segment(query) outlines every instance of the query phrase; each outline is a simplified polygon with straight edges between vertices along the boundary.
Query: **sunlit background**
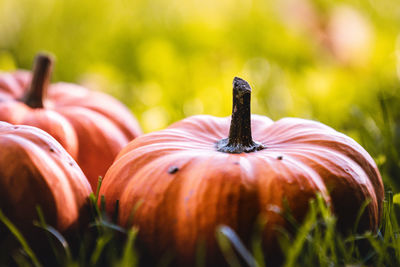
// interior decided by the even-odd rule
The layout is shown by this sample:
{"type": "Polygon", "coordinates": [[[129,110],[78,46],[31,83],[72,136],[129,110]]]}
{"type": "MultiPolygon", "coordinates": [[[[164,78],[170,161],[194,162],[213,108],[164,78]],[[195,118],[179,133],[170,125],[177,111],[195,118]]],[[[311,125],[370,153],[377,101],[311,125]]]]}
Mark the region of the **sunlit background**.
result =
{"type": "Polygon", "coordinates": [[[286,116],[300,117],[318,120],[348,134],[362,144],[374,157],[383,171],[386,182],[390,181],[393,186],[400,185],[400,161],[397,150],[400,146],[400,4],[395,0],[274,0],[101,0],[0,0],[0,69],[6,71],[30,67],[37,51],[51,51],[57,58],[53,81],[64,81],[82,84],[92,89],[107,92],[124,102],[139,120],[145,132],[161,129],[178,120],[194,114],[209,114],[217,116],[229,116],[231,109],[231,85],[234,75],[247,79],[253,88],[252,111],[276,119],[286,116]]]}

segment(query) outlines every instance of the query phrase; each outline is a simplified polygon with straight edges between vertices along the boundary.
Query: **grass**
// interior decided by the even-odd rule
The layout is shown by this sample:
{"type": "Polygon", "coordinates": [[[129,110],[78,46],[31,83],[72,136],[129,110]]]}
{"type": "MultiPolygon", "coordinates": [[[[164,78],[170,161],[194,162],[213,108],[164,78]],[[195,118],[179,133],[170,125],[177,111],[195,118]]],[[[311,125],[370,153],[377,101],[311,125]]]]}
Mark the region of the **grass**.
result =
{"type": "MultiPolygon", "coordinates": [[[[319,198],[311,203],[310,212],[302,224],[291,221],[296,234],[282,230],[281,244],[285,257],[284,266],[328,266],[337,265],[400,266],[400,240],[399,236],[400,200],[400,190],[400,88],[399,83],[400,71],[399,5],[393,0],[373,0],[369,1],[349,0],[340,1],[326,0],[299,1],[313,15],[302,18],[292,15],[286,5],[292,1],[207,1],[199,6],[197,1],[156,1],[42,0],[0,0],[0,70],[13,70],[18,67],[29,69],[36,51],[49,50],[58,57],[53,81],[78,81],[111,94],[124,102],[137,114],[145,132],[163,128],[173,122],[191,115],[204,113],[225,116],[230,113],[230,93],[227,89],[234,74],[248,78],[254,88],[254,112],[270,116],[275,119],[285,116],[303,117],[320,121],[353,137],[373,156],[381,172],[387,193],[381,222],[378,233],[352,233],[344,237],[336,231],[336,219],[319,198]],[[360,32],[370,32],[369,51],[364,54],[366,61],[351,60],[346,64],[334,55],[328,42],[321,40],[321,32],[326,40],[331,19],[344,8],[345,14],[354,14],[367,24],[360,32]]],[[[91,224],[76,240],[68,240],[46,223],[39,209],[37,227],[45,233],[44,242],[49,243],[48,255],[58,266],[136,266],[139,255],[135,254],[133,248],[137,231],[124,229],[110,222],[96,205],[99,191],[91,197],[93,217],[91,224]]],[[[4,228],[11,234],[7,240],[0,240],[0,266],[40,266],[45,264],[35,252],[35,248],[0,211],[0,233],[4,228]]],[[[266,266],[262,256],[260,235],[255,231],[252,246],[246,249],[232,230],[224,225],[216,230],[217,239],[231,267],[245,262],[250,266],[266,266]]],[[[207,252],[199,245],[197,266],[206,266],[203,255],[207,252]]],[[[159,265],[168,264],[168,258],[159,265]]],[[[354,51],[347,51],[351,57],[354,51]]]]}
{"type": "MultiPolygon", "coordinates": [[[[310,202],[310,210],[304,221],[300,224],[293,222],[294,235],[282,229],[280,242],[284,255],[284,267],[298,266],[400,266],[400,236],[398,220],[400,216],[400,194],[393,196],[392,192],[388,191],[385,198],[383,215],[379,230],[375,233],[369,232],[358,234],[354,231],[347,236],[343,236],[337,232],[336,227],[337,220],[320,196],[310,202]]],[[[35,224],[46,232],[51,249],[47,251],[46,257],[52,258],[51,266],[137,266],[139,257],[135,251],[134,245],[137,229],[127,230],[111,223],[97,206],[97,196],[91,195],[91,200],[93,215],[93,221],[74,247],[69,245],[62,235],[46,224],[39,208],[38,210],[39,220],[35,224]]],[[[269,266],[263,259],[260,236],[255,230],[251,251],[243,245],[239,238],[233,230],[227,226],[221,225],[216,231],[217,240],[229,266],[252,266],[256,267],[269,266]]],[[[0,220],[10,232],[18,245],[11,250],[2,246],[0,266],[44,266],[49,264],[40,262],[39,258],[15,226],[0,211],[0,220]],[[11,256],[4,258],[4,253],[11,256]]],[[[197,259],[198,266],[205,266],[203,258],[204,250],[197,259]]],[[[161,262],[159,266],[168,266],[168,260],[161,262]]]]}

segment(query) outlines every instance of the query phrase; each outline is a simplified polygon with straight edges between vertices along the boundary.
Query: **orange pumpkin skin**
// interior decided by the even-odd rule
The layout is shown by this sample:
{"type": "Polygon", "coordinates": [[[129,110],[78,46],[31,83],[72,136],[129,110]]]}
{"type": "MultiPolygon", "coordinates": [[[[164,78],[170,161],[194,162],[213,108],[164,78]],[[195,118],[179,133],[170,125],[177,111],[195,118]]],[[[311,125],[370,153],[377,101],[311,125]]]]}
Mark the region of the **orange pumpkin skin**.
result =
{"type": "Polygon", "coordinates": [[[283,209],[283,202],[285,198],[296,220],[301,220],[308,209],[308,202],[317,192],[321,192],[327,201],[331,203],[341,225],[346,228],[351,227],[355,220],[355,216],[365,200],[372,198],[362,222],[362,229],[375,230],[378,224],[383,196],[383,190],[379,174],[373,162],[366,152],[349,138],[319,123],[297,119],[283,119],[274,123],[265,117],[253,116],[252,122],[255,139],[263,144],[268,148],[258,152],[229,155],[215,150],[215,143],[227,135],[229,128],[229,118],[221,119],[208,116],[196,116],[182,121],[163,131],[146,135],[135,140],[121,152],[116,161],[106,174],[100,193],[104,195],[108,204],[107,209],[112,214],[115,200],[120,199],[119,222],[126,227],[131,213],[137,203],[141,203],[135,213],[133,223],[139,227],[141,240],[152,254],[159,257],[170,249],[176,252],[183,265],[189,264],[194,257],[196,243],[202,236],[208,240],[208,252],[217,250],[214,240],[214,229],[220,224],[226,224],[235,229],[243,240],[248,241],[251,235],[256,218],[260,213],[268,219],[268,225],[265,233],[266,251],[272,251],[276,245],[274,225],[286,226],[284,219],[274,211],[276,207],[283,209]],[[176,166],[179,170],[172,174],[176,166]]]}
{"type": "Polygon", "coordinates": [[[107,211],[112,215],[117,200],[119,200],[119,224],[129,227],[131,222],[139,228],[139,242],[151,257],[158,259],[168,252],[175,253],[178,265],[189,266],[194,264],[196,245],[199,240],[206,241],[207,266],[218,266],[222,262],[215,240],[215,228],[222,223],[233,228],[247,244],[254,230],[253,225],[259,215],[267,219],[263,239],[266,257],[274,263],[279,252],[275,227],[287,227],[287,222],[276,210],[284,210],[285,201],[294,217],[300,221],[308,211],[309,200],[319,191],[337,216],[340,228],[347,229],[353,227],[358,211],[364,202],[370,199],[360,224],[360,230],[376,230],[382,209],[383,187],[379,172],[373,160],[365,150],[352,139],[318,122],[294,118],[285,118],[275,122],[264,116],[251,115],[251,133],[260,146],[247,153],[226,153],[219,151],[219,142],[230,135],[230,118],[218,118],[211,116],[201,115],[188,118],[176,123],[164,130],[140,136],[122,150],[106,174],[100,192],[105,197],[107,211]]]}
{"type": "MultiPolygon", "coordinates": [[[[98,177],[103,176],[121,149],[130,141],[141,133],[139,125],[128,109],[115,99],[103,93],[90,91],[83,87],[77,85],[65,83],[51,84],[46,96],[44,92],[37,96],[43,100],[38,107],[27,104],[25,100],[34,89],[28,89],[33,86],[31,82],[32,78],[29,73],[20,71],[14,74],[0,74],[0,120],[15,124],[35,126],[49,133],[69,152],[83,170],[94,190],[97,186],[98,177]]],[[[51,66],[51,61],[47,56],[39,55],[37,61],[47,61],[51,66]]],[[[35,86],[45,91],[46,83],[42,86],[35,86]]],[[[45,71],[51,72],[51,67],[48,67],[45,71]]]]}
{"type": "MultiPolygon", "coordinates": [[[[0,121],[0,210],[28,237],[39,228],[33,226],[33,220],[38,220],[36,206],[40,206],[47,224],[52,226],[62,233],[78,230],[81,227],[87,225],[89,218],[89,196],[92,191],[89,183],[78,165],[56,140],[42,130],[28,126],[13,125],[0,121]]],[[[3,240],[5,232],[0,231],[0,240],[3,240]]]]}
{"type": "Polygon", "coordinates": [[[7,99],[8,99],[16,98],[22,96],[25,90],[25,85],[29,83],[31,79],[31,75],[28,71],[24,71],[20,70],[13,73],[0,73],[0,101],[7,99]]]}

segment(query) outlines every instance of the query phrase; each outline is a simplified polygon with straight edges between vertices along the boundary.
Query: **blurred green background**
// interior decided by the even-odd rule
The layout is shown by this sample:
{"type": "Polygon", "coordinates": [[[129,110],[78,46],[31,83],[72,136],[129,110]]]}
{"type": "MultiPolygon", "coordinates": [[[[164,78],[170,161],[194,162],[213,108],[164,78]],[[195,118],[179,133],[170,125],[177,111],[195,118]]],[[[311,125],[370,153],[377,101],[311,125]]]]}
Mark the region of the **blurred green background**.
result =
{"type": "Polygon", "coordinates": [[[57,59],[53,80],[79,83],[93,89],[107,92],[124,102],[138,118],[145,132],[161,129],[173,122],[193,114],[209,114],[217,116],[229,116],[231,109],[231,85],[234,75],[249,81],[253,88],[252,111],[276,119],[286,116],[302,117],[320,121],[351,136],[363,145],[375,158],[382,172],[386,184],[396,191],[400,189],[400,158],[397,153],[400,146],[400,4],[395,0],[277,0],[273,1],[251,0],[81,0],[0,0],[0,69],[10,71],[19,68],[29,69],[37,51],[51,51],[57,59]]]}

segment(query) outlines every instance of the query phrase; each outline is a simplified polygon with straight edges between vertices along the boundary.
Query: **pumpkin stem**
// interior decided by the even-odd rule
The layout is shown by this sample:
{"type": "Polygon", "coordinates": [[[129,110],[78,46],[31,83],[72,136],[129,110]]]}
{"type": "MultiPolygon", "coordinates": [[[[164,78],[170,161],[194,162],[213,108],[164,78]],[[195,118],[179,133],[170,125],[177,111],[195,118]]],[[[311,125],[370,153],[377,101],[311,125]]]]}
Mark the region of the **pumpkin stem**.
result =
{"type": "Polygon", "coordinates": [[[34,64],[32,80],[29,88],[22,100],[25,104],[32,108],[43,108],[43,101],[46,96],[48,86],[50,81],[53,65],[53,58],[47,54],[40,53],[36,56],[34,64]]]}
{"type": "Polygon", "coordinates": [[[251,114],[250,110],[251,88],[247,82],[241,78],[235,77],[233,81],[233,104],[229,137],[221,140],[217,142],[217,150],[221,152],[230,153],[240,153],[244,152],[248,153],[260,150],[264,148],[261,144],[253,141],[251,131],[251,114]]]}

